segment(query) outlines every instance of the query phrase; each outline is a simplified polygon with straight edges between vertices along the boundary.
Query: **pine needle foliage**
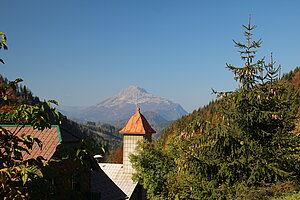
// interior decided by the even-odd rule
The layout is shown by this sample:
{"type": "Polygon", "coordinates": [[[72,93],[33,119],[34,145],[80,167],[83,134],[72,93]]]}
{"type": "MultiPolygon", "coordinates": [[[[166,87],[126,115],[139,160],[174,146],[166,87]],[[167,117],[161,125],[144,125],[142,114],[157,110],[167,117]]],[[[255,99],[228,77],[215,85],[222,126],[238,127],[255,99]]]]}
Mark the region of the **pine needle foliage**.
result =
{"type": "Polygon", "coordinates": [[[280,79],[280,77],[281,65],[280,65],[277,67],[275,67],[275,62],[273,60],[273,56],[271,52],[271,61],[270,65],[266,68],[267,72],[266,77],[265,77],[268,81],[273,82],[276,80],[280,79]]]}
{"type": "Polygon", "coordinates": [[[141,145],[145,148],[140,151],[140,155],[135,155],[132,160],[137,170],[136,178],[147,188],[150,199],[242,199],[247,189],[260,188],[264,183],[271,184],[289,181],[297,182],[300,177],[300,164],[299,159],[300,141],[299,134],[293,133],[298,108],[295,104],[299,98],[298,94],[291,92],[284,81],[279,79],[279,67],[275,67],[275,63],[272,58],[270,64],[265,64],[264,58],[255,61],[256,50],[261,46],[262,40],[252,41],[252,32],[256,27],[251,25],[249,16],[249,24],[242,26],[245,30],[246,44],[233,41],[240,50],[241,58],[244,63],[243,67],[237,67],[226,64],[227,68],[234,73],[234,79],[241,82],[241,87],[232,92],[219,93],[219,100],[214,103],[207,115],[195,116],[194,120],[187,118],[183,120],[190,121],[188,125],[179,122],[179,127],[163,142],[156,145],[141,145]],[[151,188],[160,188],[159,193],[153,193],[151,188]],[[168,172],[164,168],[163,173],[158,171],[168,165],[168,172]],[[148,183],[153,179],[161,181],[148,183]],[[157,153],[151,155],[150,150],[157,153]],[[172,164],[166,165],[165,160],[172,164]],[[154,177],[148,174],[150,170],[154,177]],[[152,155],[151,160],[147,159],[152,155]]]}
{"type": "Polygon", "coordinates": [[[252,31],[258,26],[252,26],[251,23],[251,16],[249,16],[249,20],[248,25],[243,25],[244,30],[245,28],[244,35],[246,38],[246,43],[244,44],[240,42],[233,40],[235,44],[236,47],[239,48],[239,52],[243,61],[245,61],[244,66],[240,67],[237,67],[230,64],[226,64],[228,69],[232,71],[234,74],[234,78],[241,83],[242,87],[243,88],[248,89],[253,87],[256,83],[258,79],[261,79],[261,74],[262,72],[267,66],[264,65],[264,61],[265,59],[264,57],[260,59],[256,60],[255,61],[255,56],[257,52],[257,48],[261,47],[262,41],[260,38],[258,41],[254,41],[252,37],[253,36],[252,31]]]}

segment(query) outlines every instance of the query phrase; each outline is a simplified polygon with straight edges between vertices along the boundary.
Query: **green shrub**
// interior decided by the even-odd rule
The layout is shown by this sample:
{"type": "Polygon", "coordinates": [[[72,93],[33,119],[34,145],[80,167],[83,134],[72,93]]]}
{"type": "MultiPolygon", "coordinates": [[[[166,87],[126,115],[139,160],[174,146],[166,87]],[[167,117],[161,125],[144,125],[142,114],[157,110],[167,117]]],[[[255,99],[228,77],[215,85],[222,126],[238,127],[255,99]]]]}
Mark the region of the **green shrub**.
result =
{"type": "Polygon", "coordinates": [[[237,190],[240,192],[238,192],[236,200],[271,200],[269,199],[276,200],[285,200],[284,196],[290,197],[290,195],[295,193],[296,192],[298,188],[294,183],[290,182],[282,182],[284,183],[272,184],[262,183],[260,187],[242,187],[237,190]]]}
{"type": "Polygon", "coordinates": [[[290,194],[283,197],[275,198],[271,200],[299,200],[300,198],[300,192],[297,193],[291,194],[290,194]]]}

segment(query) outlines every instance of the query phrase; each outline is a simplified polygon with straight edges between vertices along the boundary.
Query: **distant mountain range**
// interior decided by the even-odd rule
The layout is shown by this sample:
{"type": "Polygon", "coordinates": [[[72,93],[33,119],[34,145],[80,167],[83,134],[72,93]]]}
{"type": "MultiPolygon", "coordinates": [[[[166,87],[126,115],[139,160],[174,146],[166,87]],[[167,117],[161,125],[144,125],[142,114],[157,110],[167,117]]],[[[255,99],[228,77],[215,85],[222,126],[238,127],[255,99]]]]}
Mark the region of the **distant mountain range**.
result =
{"type": "Polygon", "coordinates": [[[172,120],[175,120],[188,113],[178,104],[174,103],[169,100],[149,93],[144,89],[137,86],[130,86],[119,93],[100,103],[99,104],[84,108],[76,107],[61,106],[57,108],[62,112],[62,113],[75,120],[83,122],[87,121],[102,122],[109,122],[113,124],[112,122],[121,121],[128,120],[135,112],[137,106],[141,108],[142,114],[146,113],[145,114],[150,123],[155,124],[172,120]]]}
{"type": "MultiPolygon", "coordinates": [[[[122,136],[119,132],[119,129],[109,124],[104,123],[98,124],[93,125],[85,123],[78,123],[65,117],[63,117],[61,124],[59,124],[61,131],[70,133],[74,136],[82,139],[88,137],[94,138],[96,142],[98,142],[106,144],[106,148],[109,150],[115,149],[119,147],[122,141],[122,136]]],[[[24,85],[17,85],[16,88],[11,88],[10,92],[10,101],[14,103],[14,105],[19,105],[23,104],[28,105],[34,105],[42,102],[40,100],[37,96],[34,96],[30,89],[24,85]]],[[[9,80],[5,77],[0,74],[0,85],[3,87],[9,87],[9,80]]],[[[64,107],[68,111],[80,110],[82,108],[74,107],[64,107]]]]}

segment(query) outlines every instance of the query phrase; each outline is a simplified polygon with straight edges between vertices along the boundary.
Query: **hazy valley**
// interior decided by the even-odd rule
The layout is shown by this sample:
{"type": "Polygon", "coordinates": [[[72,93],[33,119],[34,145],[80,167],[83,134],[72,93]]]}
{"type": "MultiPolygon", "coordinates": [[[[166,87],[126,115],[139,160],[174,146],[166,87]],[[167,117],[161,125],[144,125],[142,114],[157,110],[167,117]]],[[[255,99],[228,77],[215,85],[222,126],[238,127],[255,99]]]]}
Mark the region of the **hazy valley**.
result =
{"type": "Polygon", "coordinates": [[[157,134],[153,137],[158,138],[162,130],[168,126],[177,119],[187,114],[187,113],[182,107],[182,106],[167,99],[149,93],[144,89],[137,86],[130,86],[117,94],[98,104],[87,107],[63,106],[59,106],[58,110],[69,118],[81,123],[92,122],[96,124],[107,123],[114,125],[118,128],[122,128],[126,123],[131,116],[135,113],[136,107],[140,107],[142,113],[147,119],[157,132],[157,134]]]}

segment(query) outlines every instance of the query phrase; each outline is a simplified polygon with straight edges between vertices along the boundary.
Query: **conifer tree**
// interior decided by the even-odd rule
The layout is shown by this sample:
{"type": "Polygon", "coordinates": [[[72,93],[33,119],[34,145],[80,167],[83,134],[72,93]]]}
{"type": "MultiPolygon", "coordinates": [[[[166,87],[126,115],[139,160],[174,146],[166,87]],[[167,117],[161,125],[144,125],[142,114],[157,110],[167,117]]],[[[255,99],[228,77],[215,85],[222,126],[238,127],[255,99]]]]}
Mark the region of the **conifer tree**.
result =
{"type": "Polygon", "coordinates": [[[299,149],[299,137],[292,133],[296,116],[296,110],[293,105],[294,101],[293,97],[287,97],[287,89],[282,82],[274,80],[278,75],[279,67],[275,68],[272,57],[270,64],[265,64],[264,58],[254,61],[257,47],[258,49],[263,41],[252,41],[252,32],[256,27],[251,25],[249,16],[249,22],[247,26],[243,25],[246,30],[244,34],[246,38],[246,44],[234,41],[235,45],[240,49],[241,59],[245,62],[243,67],[235,67],[232,65],[226,65],[234,73],[235,79],[240,81],[241,87],[227,97],[220,101],[221,109],[216,114],[220,119],[220,126],[216,125],[211,129],[204,131],[199,140],[200,146],[206,144],[197,150],[197,158],[207,165],[205,168],[200,167],[200,171],[206,168],[201,174],[207,174],[202,178],[208,180],[207,186],[213,184],[216,188],[211,192],[211,196],[218,195],[213,198],[215,198],[222,193],[227,193],[227,198],[235,198],[238,193],[239,189],[242,185],[247,187],[258,186],[261,182],[273,183],[290,180],[298,180],[294,178],[299,176],[299,162],[294,156],[299,149]]]}
{"type": "Polygon", "coordinates": [[[235,46],[239,48],[241,50],[237,51],[241,54],[241,59],[245,62],[243,67],[236,67],[230,64],[226,64],[228,69],[234,72],[234,76],[235,80],[240,80],[238,81],[242,84],[242,88],[248,89],[253,87],[256,83],[257,81],[260,77],[261,72],[263,71],[266,66],[264,64],[264,58],[259,59],[255,61],[254,59],[257,52],[257,50],[256,49],[260,47],[262,43],[262,41],[260,38],[258,41],[254,41],[252,37],[252,32],[256,27],[255,25],[251,27],[251,16],[249,16],[248,26],[244,25],[243,26],[244,30],[245,28],[244,35],[246,38],[246,42],[245,44],[238,42],[237,43],[234,39],[235,46]]]}
{"type": "Polygon", "coordinates": [[[239,50],[244,65],[240,68],[226,63],[227,68],[233,72],[235,80],[241,82],[241,86],[231,93],[219,93],[222,98],[215,103],[207,116],[197,116],[185,129],[170,135],[164,145],[155,145],[149,150],[148,145],[142,145],[141,155],[134,155],[132,160],[137,171],[136,175],[146,189],[150,189],[149,198],[154,199],[162,199],[161,193],[164,199],[246,199],[245,194],[249,190],[260,187],[262,183],[273,184],[288,181],[299,181],[300,165],[298,158],[300,143],[299,135],[293,133],[296,116],[295,98],[289,94],[283,80],[278,80],[280,67],[275,67],[272,56],[269,64],[265,64],[265,58],[256,60],[257,49],[261,46],[262,40],[253,41],[252,32],[257,26],[251,26],[250,17],[248,25],[243,25],[246,44],[234,41],[239,50]],[[154,171],[161,170],[168,163],[172,163],[163,173],[154,171]],[[159,193],[151,192],[151,188],[160,188],[159,193]],[[148,164],[155,159],[155,164],[148,164]],[[148,180],[159,180],[153,183],[148,180]],[[148,160],[150,154],[152,161],[148,160]],[[156,152],[151,154],[150,150],[156,152]]]}
{"type": "Polygon", "coordinates": [[[275,62],[273,60],[273,55],[271,52],[270,59],[271,57],[271,62],[267,68],[266,69],[267,73],[265,78],[272,83],[276,80],[279,80],[280,78],[281,65],[280,65],[277,67],[275,67],[275,62]]]}

